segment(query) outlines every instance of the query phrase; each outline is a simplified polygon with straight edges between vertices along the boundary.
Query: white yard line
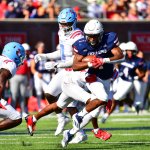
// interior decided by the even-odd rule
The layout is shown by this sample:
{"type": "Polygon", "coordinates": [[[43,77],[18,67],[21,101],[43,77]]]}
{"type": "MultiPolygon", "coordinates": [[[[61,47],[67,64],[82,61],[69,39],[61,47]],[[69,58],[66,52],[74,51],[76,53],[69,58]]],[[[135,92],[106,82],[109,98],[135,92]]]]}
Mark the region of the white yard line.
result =
{"type": "MultiPolygon", "coordinates": [[[[31,142],[27,142],[21,141],[19,142],[0,142],[0,145],[6,144],[7,143],[7,145],[13,145],[11,144],[20,145],[24,143],[25,145],[34,144],[58,144],[58,142],[39,142],[35,141],[34,143],[33,140],[31,144],[31,142]]],[[[150,144],[150,142],[144,142],[140,141],[142,142],[137,141],[136,143],[136,141],[132,142],[127,142],[123,141],[121,142],[106,142],[106,144],[150,144]]],[[[99,144],[99,142],[91,142],[89,143],[85,143],[88,144],[99,144]]]]}
{"type": "Polygon", "coordinates": [[[150,121],[150,118],[113,118],[115,119],[111,118],[110,117],[110,121],[115,122],[125,121],[126,123],[126,121],[130,122],[141,121],[150,121]]]}

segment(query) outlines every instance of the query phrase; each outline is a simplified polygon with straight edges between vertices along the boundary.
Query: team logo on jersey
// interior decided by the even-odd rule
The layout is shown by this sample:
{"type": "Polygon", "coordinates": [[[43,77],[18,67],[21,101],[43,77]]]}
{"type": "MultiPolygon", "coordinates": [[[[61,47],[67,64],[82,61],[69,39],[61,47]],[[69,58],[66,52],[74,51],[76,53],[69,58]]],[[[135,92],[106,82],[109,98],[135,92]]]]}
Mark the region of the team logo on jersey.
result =
{"type": "Polygon", "coordinates": [[[14,62],[11,60],[7,60],[9,59],[3,61],[6,63],[6,64],[10,62],[14,62]]]}
{"type": "Polygon", "coordinates": [[[94,52],[88,52],[88,55],[99,55],[105,53],[107,53],[107,49],[101,49],[103,50],[99,50],[94,52]]]}

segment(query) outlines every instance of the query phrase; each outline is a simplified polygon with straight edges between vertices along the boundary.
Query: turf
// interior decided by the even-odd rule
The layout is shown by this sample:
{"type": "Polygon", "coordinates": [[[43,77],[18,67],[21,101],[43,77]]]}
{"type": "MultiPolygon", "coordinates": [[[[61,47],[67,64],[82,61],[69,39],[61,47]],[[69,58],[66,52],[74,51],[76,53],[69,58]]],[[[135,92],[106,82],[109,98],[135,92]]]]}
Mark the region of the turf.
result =
{"type": "MultiPolygon", "coordinates": [[[[85,128],[88,136],[88,140],[86,142],[79,144],[70,144],[67,148],[64,149],[72,150],[111,150],[150,150],[150,114],[144,115],[139,115],[132,114],[128,115],[112,115],[105,124],[101,124],[99,121],[99,126],[103,129],[105,129],[113,134],[112,138],[107,141],[103,141],[99,139],[96,139],[91,131],[92,127],[91,123],[85,128]]],[[[23,123],[17,127],[9,130],[0,132],[0,150],[48,150],[63,149],[65,148],[62,148],[60,142],[61,144],[62,135],[55,137],[54,134],[55,130],[57,126],[57,121],[55,117],[56,116],[52,117],[48,116],[48,117],[41,119],[37,124],[36,131],[33,137],[29,136],[27,132],[26,127],[25,121],[23,121],[23,123]]],[[[68,129],[71,127],[71,123],[70,123],[64,128],[68,129]]]]}

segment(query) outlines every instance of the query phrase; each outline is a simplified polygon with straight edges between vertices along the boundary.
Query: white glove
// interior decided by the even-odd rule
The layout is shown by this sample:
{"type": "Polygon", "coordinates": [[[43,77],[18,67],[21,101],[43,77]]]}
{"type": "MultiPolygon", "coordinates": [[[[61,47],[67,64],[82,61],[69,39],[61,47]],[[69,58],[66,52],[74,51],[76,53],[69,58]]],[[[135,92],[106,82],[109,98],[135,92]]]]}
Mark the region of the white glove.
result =
{"type": "Polygon", "coordinates": [[[39,62],[37,61],[47,60],[46,54],[36,54],[34,57],[35,63],[39,62]]]}
{"type": "Polygon", "coordinates": [[[50,61],[45,63],[45,68],[46,70],[50,70],[58,67],[57,66],[58,63],[53,61],[50,61]]]}

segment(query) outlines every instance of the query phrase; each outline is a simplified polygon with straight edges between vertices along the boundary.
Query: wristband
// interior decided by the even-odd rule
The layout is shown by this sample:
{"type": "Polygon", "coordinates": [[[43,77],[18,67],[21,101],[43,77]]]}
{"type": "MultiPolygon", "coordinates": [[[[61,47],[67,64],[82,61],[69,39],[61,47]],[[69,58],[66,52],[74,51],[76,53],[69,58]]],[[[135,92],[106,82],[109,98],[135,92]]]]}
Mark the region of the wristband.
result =
{"type": "Polygon", "coordinates": [[[103,62],[106,63],[110,63],[110,58],[103,58],[103,62]]]}
{"type": "Polygon", "coordinates": [[[91,68],[93,66],[91,62],[87,62],[88,67],[91,68]]]}

